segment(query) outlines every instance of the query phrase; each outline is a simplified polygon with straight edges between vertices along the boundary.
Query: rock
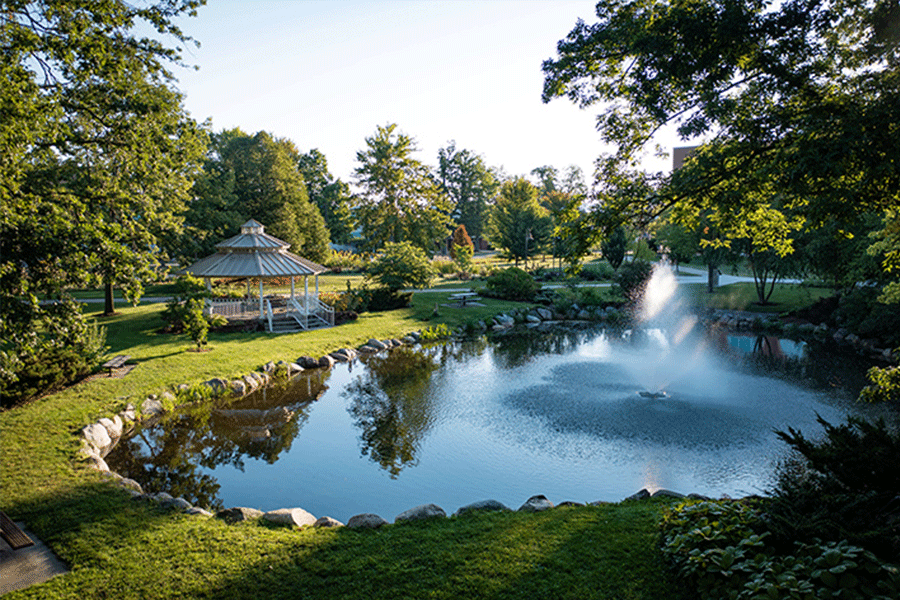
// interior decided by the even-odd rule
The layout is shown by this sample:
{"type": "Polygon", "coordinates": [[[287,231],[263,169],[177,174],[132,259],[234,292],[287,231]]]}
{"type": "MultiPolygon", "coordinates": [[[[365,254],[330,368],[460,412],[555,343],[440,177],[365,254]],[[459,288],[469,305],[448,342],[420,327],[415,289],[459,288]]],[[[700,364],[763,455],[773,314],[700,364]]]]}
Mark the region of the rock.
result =
{"type": "Polygon", "coordinates": [[[124,423],[134,423],[137,419],[135,408],[132,404],[129,403],[124,410],[119,413],[119,415],[122,419],[124,423]]]}
{"type": "Polygon", "coordinates": [[[80,448],[77,454],[82,460],[91,460],[95,457],[100,459],[99,451],[93,444],[86,439],[82,439],[80,448]]]}
{"type": "Polygon", "coordinates": [[[664,497],[680,499],[684,499],[685,495],[677,492],[665,489],[659,489],[652,493],[650,497],[664,497]]]}
{"type": "Polygon", "coordinates": [[[573,501],[564,501],[558,504],[557,503],[557,508],[566,507],[581,507],[585,506],[584,503],[577,502],[573,501]]]}
{"type": "Polygon", "coordinates": [[[365,513],[351,517],[346,526],[352,529],[375,529],[389,523],[380,516],[370,513],[365,513]]]}
{"type": "Polygon", "coordinates": [[[156,399],[147,398],[142,404],[141,409],[142,414],[148,417],[153,417],[164,413],[165,411],[160,401],[156,399]]]}
{"type": "Polygon", "coordinates": [[[509,511],[510,509],[506,506],[498,501],[491,499],[473,503],[459,508],[454,514],[454,516],[459,516],[470,512],[487,511],[509,511]]]}
{"type": "Polygon", "coordinates": [[[543,495],[535,495],[528,499],[518,510],[528,512],[538,512],[553,508],[554,505],[543,495]]]}
{"type": "Polygon", "coordinates": [[[228,383],[224,379],[218,378],[213,378],[209,380],[202,383],[206,386],[212,391],[213,395],[218,395],[224,392],[228,388],[228,383]]]}
{"type": "Polygon", "coordinates": [[[536,311],[539,317],[544,321],[551,320],[553,316],[551,311],[545,308],[537,308],[536,311]]]}
{"type": "Polygon", "coordinates": [[[277,366],[275,362],[273,361],[268,361],[263,367],[263,371],[267,373],[271,373],[274,372],[277,366]]]}
{"type": "Polygon", "coordinates": [[[638,492],[624,499],[626,501],[639,500],[643,500],[651,497],[650,491],[643,489],[638,492]]]}
{"type": "Polygon", "coordinates": [[[686,498],[703,501],[709,501],[713,499],[707,496],[695,493],[690,493],[686,498]]]}
{"type": "Polygon", "coordinates": [[[259,387],[259,383],[257,379],[248,374],[243,376],[243,380],[246,385],[246,390],[248,394],[251,391],[255,390],[259,387]]]}
{"type": "Polygon", "coordinates": [[[193,506],[185,510],[186,514],[202,516],[211,517],[214,515],[212,513],[204,509],[194,506],[193,506]]]}
{"type": "Polygon", "coordinates": [[[326,355],[321,357],[318,361],[318,367],[325,368],[329,369],[333,367],[335,363],[335,359],[328,355],[326,355]]]}
{"type": "Polygon", "coordinates": [[[324,516],[317,519],[313,525],[314,527],[319,528],[327,528],[342,527],[345,525],[337,520],[328,516],[324,516]]]}
{"type": "Polygon", "coordinates": [[[136,481],[132,479],[128,478],[120,477],[115,481],[115,485],[119,487],[137,492],[143,494],[144,492],[141,485],[136,481]]]}
{"type": "Polygon", "coordinates": [[[244,507],[235,507],[226,509],[218,511],[215,515],[215,517],[223,520],[230,524],[262,517],[264,513],[261,511],[256,509],[244,507]]]}
{"type": "Polygon", "coordinates": [[[82,433],[85,440],[97,449],[98,456],[104,456],[111,446],[112,442],[108,430],[101,423],[94,423],[83,428],[82,433]]]}
{"type": "Polygon", "coordinates": [[[262,518],[267,521],[279,525],[294,527],[300,527],[312,525],[316,522],[316,517],[303,509],[299,508],[285,508],[267,512],[263,514],[262,518]]]}
{"type": "Polygon", "coordinates": [[[358,352],[362,353],[363,354],[373,354],[378,352],[379,350],[376,348],[372,346],[368,345],[363,345],[358,348],[358,352]]]}
{"type": "Polygon", "coordinates": [[[402,340],[404,344],[411,345],[416,343],[416,339],[411,336],[405,336],[402,340]]]}
{"type": "Polygon", "coordinates": [[[439,517],[446,517],[446,513],[442,508],[434,504],[426,504],[415,507],[403,512],[395,518],[395,523],[439,517]]]}
{"type": "Polygon", "coordinates": [[[312,369],[319,368],[319,361],[313,357],[307,356],[302,356],[297,359],[296,363],[303,369],[312,369]]]}
{"type": "Polygon", "coordinates": [[[186,383],[183,383],[176,386],[176,390],[180,392],[185,392],[189,390],[190,390],[190,385],[186,383]]]}
{"type": "Polygon", "coordinates": [[[305,369],[296,363],[286,363],[288,371],[288,376],[292,376],[303,371],[305,369]]]}
{"type": "Polygon", "coordinates": [[[179,497],[160,503],[160,504],[168,508],[173,508],[184,511],[192,507],[192,506],[186,499],[179,497]]]}
{"type": "Polygon", "coordinates": [[[404,344],[401,340],[394,338],[393,337],[390,341],[392,347],[402,346],[404,344]]]}
{"type": "Polygon", "coordinates": [[[169,501],[175,499],[171,495],[166,492],[159,492],[157,493],[150,494],[150,498],[156,501],[161,502],[169,501]]]}
{"type": "Polygon", "coordinates": [[[591,320],[592,316],[592,315],[589,311],[582,309],[576,315],[579,320],[591,320]]]}
{"type": "Polygon", "coordinates": [[[87,462],[89,467],[95,470],[103,472],[109,472],[109,468],[105,460],[98,455],[93,455],[88,457],[87,462]]]}
{"type": "Polygon", "coordinates": [[[113,419],[105,418],[99,419],[98,423],[104,427],[105,427],[111,439],[115,440],[121,437],[123,429],[123,424],[121,418],[116,414],[113,419]]]}
{"type": "Polygon", "coordinates": [[[369,339],[366,343],[366,345],[370,346],[379,350],[386,350],[389,346],[383,342],[373,338],[374,339],[369,339]]]}
{"type": "Polygon", "coordinates": [[[611,503],[607,501],[597,500],[599,501],[590,502],[589,505],[592,506],[602,506],[611,504],[611,503]]]}
{"type": "Polygon", "coordinates": [[[247,392],[247,383],[242,380],[235,380],[231,382],[231,386],[232,394],[236,396],[244,396],[247,392]]]}
{"type": "Polygon", "coordinates": [[[534,314],[528,314],[525,318],[526,322],[529,323],[540,323],[542,319],[538,316],[534,314]]]}

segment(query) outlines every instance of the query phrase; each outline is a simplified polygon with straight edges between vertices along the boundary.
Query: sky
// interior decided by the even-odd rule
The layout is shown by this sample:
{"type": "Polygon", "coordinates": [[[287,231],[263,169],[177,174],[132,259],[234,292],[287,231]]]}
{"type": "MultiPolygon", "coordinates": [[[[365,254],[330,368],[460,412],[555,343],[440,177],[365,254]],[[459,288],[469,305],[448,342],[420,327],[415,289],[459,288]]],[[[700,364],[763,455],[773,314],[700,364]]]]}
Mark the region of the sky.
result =
{"type": "Polygon", "coordinates": [[[365,148],[365,138],[374,135],[377,126],[396,122],[400,131],[416,139],[418,161],[436,166],[438,150],[454,139],[457,147],[480,154],[489,166],[501,168],[508,176],[528,175],[535,166],[551,165],[563,172],[570,164],[580,166],[590,184],[594,160],[606,150],[595,129],[596,109],[581,110],[564,97],[542,104],[542,61],[556,56],[556,43],[567,35],[579,19],[595,22],[593,0],[402,0],[398,1],[300,0],[210,0],[195,17],[181,22],[182,30],[202,45],[185,51],[184,62],[199,69],[173,68],[178,87],[185,95],[185,107],[197,121],[211,120],[213,131],[237,127],[251,134],[262,130],[293,141],[301,153],[316,148],[325,154],[332,175],[352,184],[357,152],[365,148]]]}

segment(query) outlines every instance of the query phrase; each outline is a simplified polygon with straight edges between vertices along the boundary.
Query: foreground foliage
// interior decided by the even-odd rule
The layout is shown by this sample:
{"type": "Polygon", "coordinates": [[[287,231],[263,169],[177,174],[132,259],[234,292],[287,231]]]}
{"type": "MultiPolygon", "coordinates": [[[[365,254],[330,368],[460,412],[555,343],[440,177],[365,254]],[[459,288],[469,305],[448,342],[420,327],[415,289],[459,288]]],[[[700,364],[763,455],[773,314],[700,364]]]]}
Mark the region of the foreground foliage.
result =
{"type": "Polygon", "coordinates": [[[819,599],[834,598],[890,600],[900,594],[900,572],[897,567],[883,563],[873,553],[845,542],[795,542],[790,548],[781,548],[773,543],[766,529],[765,506],[758,502],[702,502],[678,507],[666,515],[662,525],[662,542],[663,552],[681,577],[705,599],[729,598],[734,599],[819,599]]]}

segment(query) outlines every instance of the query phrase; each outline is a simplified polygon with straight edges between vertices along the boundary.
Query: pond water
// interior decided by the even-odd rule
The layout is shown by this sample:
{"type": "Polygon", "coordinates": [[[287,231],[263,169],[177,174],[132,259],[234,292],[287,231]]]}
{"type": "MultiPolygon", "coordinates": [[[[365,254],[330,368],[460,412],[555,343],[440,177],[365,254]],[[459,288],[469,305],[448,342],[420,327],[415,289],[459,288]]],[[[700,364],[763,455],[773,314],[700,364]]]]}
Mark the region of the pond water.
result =
{"type": "Polygon", "coordinates": [[[871,409],[854,403],[866,368],[819,348],[774,338],[727,334],[682,336],[662,328],[627,331],[558,328],[553,331],[528,330],[424,347],[401,347],[328,370],[306,371],[285,385],[257,392],[241,400],[185,410],[122,441],[107,459],[112,469],[143,484],[148,491],[165,491],[206,507],[248,506],[267,510],[294,506],[344,521],[358,513],[374,512],[390,520],[404,510],[423,503],[435,502],[449,513],[470,502],[493,498],[515,509],[533,494],[544,494],[552,501],[618,501],[642,488],[736,496],[764,492],[787,449],[773,431],[793,427],[811,435],[821,430],[816,415],[834,423],[871,409]],[[666,392],[665,399],[640,396],[645,390],[666,392]]]}

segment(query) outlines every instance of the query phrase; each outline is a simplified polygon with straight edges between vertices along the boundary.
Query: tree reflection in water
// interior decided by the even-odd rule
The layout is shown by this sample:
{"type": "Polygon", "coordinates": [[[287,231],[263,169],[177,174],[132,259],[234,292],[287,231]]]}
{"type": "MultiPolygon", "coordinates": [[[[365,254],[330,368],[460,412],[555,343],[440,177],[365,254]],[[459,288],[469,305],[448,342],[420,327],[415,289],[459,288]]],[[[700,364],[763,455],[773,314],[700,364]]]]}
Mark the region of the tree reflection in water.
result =
{"type": "Polygon", "coordinates": [[[151,426],[139,428],[128,438],[121,441],[106,458],[111,469],[121,475],[138,481],[146,492],[164,491],[176,497],[183,497],[192,504],[217,509],[223,507],[218,495],[220,486],[214,476],[203,471],[229,464],[243,471],[246,458],[275,463],[282,452],[287,451],[307,420],[311,401],[321,397],[326,389],[327,371],[317,370],[302,373],[288,382],[257,391],[235,402],[216,402],[190,407],[168,415],[161,421],[151,426]]]}
{"type": "Polygon", "coordinates": [[[441,353],[446,346],[441,345],[430,348],[397,347],[387,354],[374,355],[364,359],[367,368],[365,373],[349,385],[342,395],[353,401],[347,409],[360,431],[361,452],[390,473],[391,478],[396,478],[404,467],[416,464],[416,454],[422,440],[432,425],[435,415],[435,407],[430,393],[432,373],[439,367],[441,353]]]}

